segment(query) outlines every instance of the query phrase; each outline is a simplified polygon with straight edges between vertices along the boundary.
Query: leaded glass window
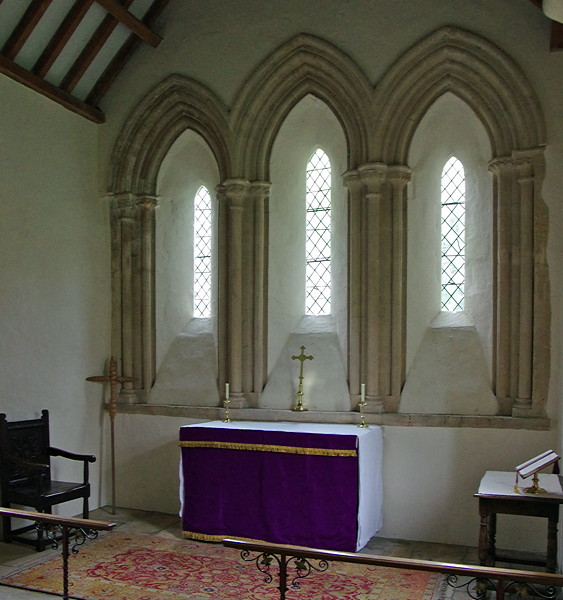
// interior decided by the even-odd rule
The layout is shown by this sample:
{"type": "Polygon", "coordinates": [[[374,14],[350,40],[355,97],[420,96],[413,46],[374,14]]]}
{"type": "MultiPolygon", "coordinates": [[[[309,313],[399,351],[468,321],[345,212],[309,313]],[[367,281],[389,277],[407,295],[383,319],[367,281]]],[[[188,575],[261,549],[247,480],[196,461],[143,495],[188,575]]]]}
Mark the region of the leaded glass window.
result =
{"type": "Polygon", "coordinates": [[[212,286],[211,267],[212,218],[211,197],[206,187],[201,186],[196,193],[194,203],[194,318],[207,318],[211,316],[211,290],[212,286]]]}
{"type": "Polygon", "coordinates": [[[317,149],[311,157],[307,165],[306,178],[306,315],[325,315],[331,313],[331,167],[329,158],[321,149],[317,149]]]}
{"type": "Polygon", "coordinates": [[[463,165],[457,158],[451,157],[444,166],[441,178],[441,306],[444,311],[452,312],[464,310],[465,282],[465,177],[463,165]]]}

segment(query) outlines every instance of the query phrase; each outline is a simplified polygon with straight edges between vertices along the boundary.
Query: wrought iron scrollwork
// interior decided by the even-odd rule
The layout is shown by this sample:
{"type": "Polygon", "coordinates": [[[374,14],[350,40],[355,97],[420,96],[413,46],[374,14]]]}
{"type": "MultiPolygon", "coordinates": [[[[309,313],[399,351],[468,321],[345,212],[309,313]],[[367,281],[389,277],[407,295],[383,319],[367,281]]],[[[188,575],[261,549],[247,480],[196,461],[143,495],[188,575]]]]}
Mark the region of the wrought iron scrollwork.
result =
{"type": "Polygon", "coordinates": [[[515,594],[517,598],[525,597],[542,598],[552,600],[556,598],[558,594],[557,588],[553,586],[534,586],[528,583],[516,582],[510,582],[505,587],[505,592],[515,594]]]}
{"type": "Polygon", "coordinates": [[[78,548],[84,544],[88,540],[95,540],[98,536],[98,531],[93,529],[83,528],[66,527],[66,534],[64,529],[61,525],[55,524],[48,524],[36,522],[35,527],[38,531],[43,532],[46,538],[50,541],[52,550],[55,550],[59,548],[59,543],[65,534],[67,535],[69,540],[74,538],[74,543],[70,549],[73,554],[78,553],[78,548]]]}
{"type": "Polygon", "coordinates": [[[498,592],[502,590],[503,594],[511,594],[519,598],[542,598],[548,600],[555,600],[558,595],[558,588],[554,586],[537,586],[527,583],[515,581],[511,581],[505,584],[499,580],[497,586],[490,579],[480,578],[472,578],[459,584],[457,575],[448,575],[446,579],[447,585],[455,589],[460,589],[465,588],[468,595],[475,600],[482,600],[487,597],[487,593],[491,591],[498,592]]]}
{"type": "Polygon", "coordinates": [[[455,589],[460,589],[465,588],[467,595],[475,600],[482,600],[487,597],[487,592],[497,590],[494,584],[491,580],[480,578],[472,578],[458,584],[458,576],[454,575],[448,575],[446,578],[447,585],[455,589]]]}
{"type": "MultiPolygon", "coordinates": [[[[288,567],[292,566],[296,570],[296,575],[291,581],[291,588],[296,589],[300,589],[300,580],[308,576],[313,572],[325,572],[329,567],[329,563],[323,559],[318,559],[316,565],[304,557],[291,556],[286,561],[283,555],[278,556],[264,552],[252,557],[248,549],[241,551],[241,558],[247,562],[254,562],[258,570],[265,575],[265,582],[270,584],[273,580],[273,576],[271,572],[271,565],[275,559],[280,575],[280,586],[282,586],[288,571],[288,567]]],[[[284,597],[285,589],[280,589],[281,597],[284,597]]]]}
{"type": "Polygon", "coordinates": [[[310,561],[302,557],[291,557],[287,562],[288,567],[291,562],[294,562],[297,573],[296,577],[292,580],[291,585],[294,588],[300,588],[299,580],[310,575],[312,571],[323,572],[327,570],[330,564],[325,560],[318,560],[318,566],[313,565],[310,561]]]}
{"type": "Polygon", "coordinates": [[[278,564],[278,567],[280,567],[280,562],[277,556],[265,553],[262,553],[256,556],[251,556],[249,550],[242,550],[241,553],[241,557],[244,561],[249,562],[254,562],[258,570],[265,575],[264,581],[267,583],[272,583],[273,578],[270,572],[270,566],[274,558],[278,564]]]}
{"type": "Polygon", "coordinates": [[[72,553],[75,554],[78,552],[78,547],[82,546],[87,540],[95,540],[98,536],[98,531],[90,529],[82,528],[78,528],[72,532],[71,535],[74,535],[75,542],[71,549],[72,553]]]}

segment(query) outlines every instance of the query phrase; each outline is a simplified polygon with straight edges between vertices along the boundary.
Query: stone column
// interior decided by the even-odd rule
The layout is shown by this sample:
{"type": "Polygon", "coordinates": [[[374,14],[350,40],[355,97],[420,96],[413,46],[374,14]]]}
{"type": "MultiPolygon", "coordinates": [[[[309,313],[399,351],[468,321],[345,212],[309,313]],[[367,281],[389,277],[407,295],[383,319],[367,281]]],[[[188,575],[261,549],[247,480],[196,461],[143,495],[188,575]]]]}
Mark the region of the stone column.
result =
{"type": "Polygon", "coordinates": [[[159,205],[155,196],[141,196],[137,202],[140,211],[141,261],[141,273],[142,304],[141,313],[143,317],[141,325],[142,341],[142,386],[147,400],[156,376],[156,330],[155,315],[156,311],[155,298],[155,209],[159,205]]]}
{"type": "Polygon", "coordinates": [[[119,400],[128,403],[133,403],[148,398],[155,374],[154,279],[154,209],[158,203],[153,196],[125,193],[113,196],[112,215],[112,280],[114,289],[112,353],[119,363],[121,376],[136,378],[134,382],[124,383],[119,400]]]}
{"type": "MultiPolygon", "coordinates": [[[[113,295],[118,299],[113,307],[113,328],[118,331],[114,338],[119,340],[119,344],[112,349],[121,371],[120,375],[127,377],[134,377],[134,358],[133,353],[134,337],[133,315],[134,311],[133,272],[133,247],[135,236],[136,212],[135,197],[131,194],[124,193],[113,197],[112,214],[112,227],[115,232],[112,261],[115,274],[114,283],[118,285],[119,293],[113,295]]],[[[138,398],[133,382],[128,382],[123,385],[120,396],[120,400],[130,403],[136,402],[138,398]]]]}
{"type": "Polygon", "coordinates": [[[344,174],[343,183],[348,189],[348,268],[349,272],[348,329],[348,374],[351,399],[351,409],[355,408],[360,394],[360,386],[363,381],[364,373],[361,348],[362,332],[361,326],[362,322],[362,244],[364,220],[363,215],[363,188],[358,171],[353,170],[344,174]]]}
{"type": "Polygon", "coordinates": [[[494,362],[493,367],[495,393],[498,401],[500,414],[511,414],[514,395],[512,372],[513,360],[512,349],[515,342],[512,338],[512,333],[514,329],[512,305],[513,305],[512,290],[513,273],[512,264],[513,238],[512,225],[512,191],[514,163],[510,158],[499,158],[491,162],[489,167],[494,177],[494,238],[493,242],[494,260],[494,322],[496,326],[494,334],[493,347],[494,362]]]}
{"type": "Polygon", "coordinates": [[[254,257],[253,268],[253,307],[252,363],[253,367],[251,391],[252,404],[258,407],[258,401],[267,377],[267,318],[268,272],[268,231],[269,197],[271,182],[253,182],[250,187],[250,192],[254,207],[253,250],[254,257]]]}
{"type": "Polygon", "coordinates": [[[227,264],[225,292],[226,296],[221,304],[224,310],[220,310],[221,318],[227,318],[225,326],[226,337],[224,349],[226,353],[224,380],[220,384],[223,388],[225,382],[229,382],[230,388],[231,408],[241,408],[247,405],[243,391],[243,329],[248,323],[243,324],[243,241],[244,207],[248,192],[249,184],[246,180],[234,179],[225,181],[217,190],[228,209],[226,217],[226,240],[220,240],[220,244],[227,244],[222,255],[227,264]]]}
{"type": "Polygon", "coordinates": [[[518,377],[517,394],[513,406],[512,415],[520,417],[529,416],[532,405],[532,337],[533,315],[533,231],[534,227],[533,212],[533,186],[532,166],[529,161],[519,160],[517,166],[517,174],[520,187],[520,222],[519,226],[520,252],[519,326],[518,335],[518,377]]]}
{"type": "Polygon", "coordinates": [[[545,415],[545,404],[549,374],[550,339],[549,282],[547,271],[546,249],[547,237],[547,210],[541,198],[541,188],[544,172],[543,148],[536,148],[512,153],[516,164],[520,196],[520,312],[518,380],[517,395],[514,404],[512,414],[517,417],[541,416],[545,415]]]}
{"type": "Polygon", "coordinates": [[[496,226],[495,247],[496,254],[495,275],[495,387],[500,413],[519,417],[544,416],[549,374],[549,284],[546,259],[547,211],[540,194],[543,177],[543,148],[521,151],[513,151],[512,156],[495,159],[489,166],[495,177],[494,193],[496,226]]]}
{"type": "Polygon", "coordinates": [[[364,191],[365,215],[365,221],[366,225],[362,236],[362,253],[365,258],[362,267],[362,324],[362,332],[364,336],[362,340],[362,349],[365,357],[362,363],[365,367],[365,373],[367,412],[377,412],[381,410],[382,404],[380,380],[381,376],[380,369],[382,347],[381,342],[381,288],[382,284],[381,269],[381,205],[383,189],[387,174],[387,166],[380,163],[362,165],[358,170],[364,191]]]}
{"type": "Polygon", "coordinates": [[[407,166],[394,166],[389,168],[389,180],[392,185],[392,237],[391,316],[390,383],[390,393],[385,406],[386,412],[394,412],[398,410],[402,387],[405,381],[406,337],[406,283],[407,261],[407,216],[406,187],[411,178],[411,169],[407,166]]]}

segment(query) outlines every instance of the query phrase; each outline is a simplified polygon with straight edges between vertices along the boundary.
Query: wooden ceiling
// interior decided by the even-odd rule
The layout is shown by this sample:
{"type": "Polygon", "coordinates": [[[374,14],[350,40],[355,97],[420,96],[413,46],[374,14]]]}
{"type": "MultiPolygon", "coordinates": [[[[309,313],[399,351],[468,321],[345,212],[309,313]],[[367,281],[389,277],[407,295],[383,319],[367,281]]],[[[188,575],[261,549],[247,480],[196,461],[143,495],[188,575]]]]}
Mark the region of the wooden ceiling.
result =
{"type": "MultiPolygon", "coordinates": [[[[104,115],[99,106],[102,99],[139,45],[144,43],[156,48],[163,39],[152,29],[169,0],[0,0],[0,72],[61,104],[67,108],[97,123],[105,122],[104,115]]],[[[563,50],[563,24],[551,20],[550,51],[563,50]]],[[[528,0],[541,10],[543,0],[528,0]]]]}
{"type": "Polygon", "coordinates": [[[163,39],[151,29],[167,4],[168,0],[54,0],[0,0],[0,72],[61,104],[67,108],[97,123],[105,122],[104,116],[99,107],[100,102],[138,46],[144,43],[156,48],[163,39]]]}

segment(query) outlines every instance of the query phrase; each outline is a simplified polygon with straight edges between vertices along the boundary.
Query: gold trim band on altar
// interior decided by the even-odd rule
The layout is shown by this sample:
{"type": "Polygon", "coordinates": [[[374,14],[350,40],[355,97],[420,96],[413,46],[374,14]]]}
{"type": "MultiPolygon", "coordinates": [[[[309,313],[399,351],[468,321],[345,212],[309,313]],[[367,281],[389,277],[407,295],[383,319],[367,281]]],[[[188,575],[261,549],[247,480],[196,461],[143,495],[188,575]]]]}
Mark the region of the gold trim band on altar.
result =
{"type": "Polygon", "coordinates": [[[243,541],[252,542],[265,543],[265,540],[260,540],[251,538],[247,538],[238,536],[224,535],[208,534],[198,533],[185,530],[181,532],[181,537],[188,539],[193,539],[198,541],[215,542],[220,542],[226,538],[239,540],[243,541]]]}
{"type": "Polygon", "coordinates": [[[305,455],[348,457],[357,457],[357,450],[353,449],[306,448],[302,447],[261,444],[254,444],[211,441],[180,441],[179,446],[185,448],[209,448],[256,451],[282,453],[305,455]]]}

